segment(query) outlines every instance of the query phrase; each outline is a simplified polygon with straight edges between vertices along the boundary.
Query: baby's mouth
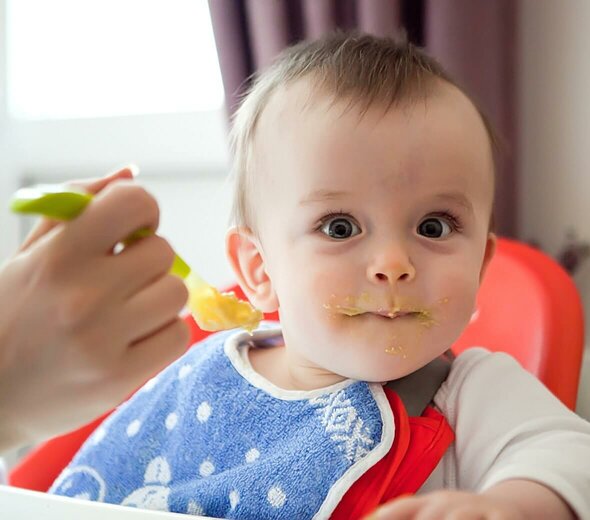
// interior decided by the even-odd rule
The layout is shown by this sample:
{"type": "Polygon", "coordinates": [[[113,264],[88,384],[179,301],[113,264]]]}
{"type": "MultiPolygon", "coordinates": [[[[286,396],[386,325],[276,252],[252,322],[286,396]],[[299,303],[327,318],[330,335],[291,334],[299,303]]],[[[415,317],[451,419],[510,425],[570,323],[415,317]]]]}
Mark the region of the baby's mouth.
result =
{"type": "Polygon", "coordinates": [[[416,311],[396,311],[381,310],[377,311],[368,311],[358,316],[359,318],[372,319],[385,322],[396,322],[399,320],[404,320],[402,321],[418,319],[422,322],[421,318],[423,318],[423,313],[416,311]]]}
{"type": "Polygon", "coordinates": [[[382,308],[375,310],[336,305],[332,308],[339,314],[342,314],[351,317],[365,315],[372,315],[384,318],[392,319],[419,314],[418,311],[394,309],[384,309],[382,308]]]}
{"type": "Polygon", "coordinates": [[[329,303],[324,303],[323,306],[331,315],[341,315],[353,318],[357,317],[364,320],[373,318],[383,321],[395,321],[399,318],[407,318],[412,320],[416,320],[421,324],[428,328],[436,323],[433,316],[433,311],[429,308],[414,304],[409,302],[391,301],[387,302],[379,301],[366,292],[358,296],[337,297],[336,295],[332,295],[329,303]]]}
{"type": "Polygon", "coordinates": [[[386,321],[394,321],[400,318],[417,319],[419,323],[428,328],[435,324],[435,322],[429,310],[412,308],[408,309],[403,309],[396,305],[392,307],[373,309],[348,305],[332,304],[333,305],[325,304],[324,308],[337,315],[343,315],[349,317],[355,317],[367,319],[371,316],[378,319],[386,321]]]}
{"type": "Polygon", "coordinates": [[[367,313],[373,314],[382,317],[392,319],[413,315],[418,313],[415,311],[400,311],[402,310],[396,311],[380,309],[376,311],[367,311],[367,313]]]}

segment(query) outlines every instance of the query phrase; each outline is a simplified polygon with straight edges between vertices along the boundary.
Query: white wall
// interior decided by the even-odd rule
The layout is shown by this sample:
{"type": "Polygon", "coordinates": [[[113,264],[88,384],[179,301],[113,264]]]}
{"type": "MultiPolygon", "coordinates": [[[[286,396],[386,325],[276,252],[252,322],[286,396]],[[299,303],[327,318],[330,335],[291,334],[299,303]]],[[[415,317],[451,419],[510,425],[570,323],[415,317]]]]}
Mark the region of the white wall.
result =
{"type": "MultiPolygon", "coordinates": [[[[567,230],[574,230],[580,240],[590,241],[590,61],[588,54],[590,47],[590,3],[586,0],[570,0],[563,2],[552,0],[521,0],[519,18],[518,69],[520,114],[520,147],[519,156],[522,181],[520,188],[520,230],[522,238],[539,242],[545,250],[554,255],[563,247],[567,230]]],[[[579,397],[578,412],[590,420],[590,353],[587,349],[579,397]]],[[[590,259],[575,276],[586,310],[586,323],[590,323],[590,259]]]]}
{"type": "Polygon", "coordinates": [[[580,238],[590,241],[590,103],[590,60],[588,54],[590,47],[590,3],[586,0],[569,0],[563,3],[552,0],[521,0],[520,25],[520,41],[518,50],[521,117],[520,140],[520,170],[522,174],[520,227],[523,238],[537,240],[550,253],[555,254],[563,244],[565,232],[570,228],[575,229],[580,238]]]}

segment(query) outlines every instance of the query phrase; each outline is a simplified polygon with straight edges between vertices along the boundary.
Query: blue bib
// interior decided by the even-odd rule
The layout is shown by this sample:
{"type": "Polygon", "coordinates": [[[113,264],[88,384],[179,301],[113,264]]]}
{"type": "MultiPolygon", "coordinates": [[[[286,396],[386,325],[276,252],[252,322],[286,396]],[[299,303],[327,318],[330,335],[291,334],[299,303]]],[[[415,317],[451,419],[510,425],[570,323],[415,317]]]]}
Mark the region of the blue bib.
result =
{"type": "MultiPolygon", "coordinates": [[[[391,409],[380,385],[350,380],[315,391],[284,391],[254,372],[247,359],[249,335],[231,331],[217,334],[190,349],[184,356],[150,381],[105,421],[92,435],[50,489],[49,493],[144,508],[226,518],[256,519],[271,518],[295,519],[328,518],[353,483],[390,450],[394,435],[394,423],[391,409]]],[[[278,336],[281,330],[266,325],[254,335],[254,342],[278,336]]]]}

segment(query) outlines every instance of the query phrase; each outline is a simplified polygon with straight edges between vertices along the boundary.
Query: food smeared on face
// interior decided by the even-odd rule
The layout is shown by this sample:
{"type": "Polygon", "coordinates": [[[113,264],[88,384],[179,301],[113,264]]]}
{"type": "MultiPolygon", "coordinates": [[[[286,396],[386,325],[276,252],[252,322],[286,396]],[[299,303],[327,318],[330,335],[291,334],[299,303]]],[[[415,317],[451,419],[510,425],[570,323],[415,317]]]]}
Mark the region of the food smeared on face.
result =
{"type": "Polygon", "coordinates": [[[367,293],[363,293],[357,298],[347,296],[341,300],[335,295],[331,295],[330,302],[323,304],[323,308],[334,314],[338,314],[352,317],[367,314],[393,319],[409,316],[416,317],[424,326],[429,327],[436,323],[430,310],[416,305],[395,303],[387,307],[371,305],[371,298],[367,293]]]}
{"type": "Polygon", "coordinates": [[[400,356],[404,359],[408,359],[408,354],[406,350],[403,346],[399,345],[392,345],[392,346],[385,349],[385,353],[390,354],[388,355],[400,356]]]}

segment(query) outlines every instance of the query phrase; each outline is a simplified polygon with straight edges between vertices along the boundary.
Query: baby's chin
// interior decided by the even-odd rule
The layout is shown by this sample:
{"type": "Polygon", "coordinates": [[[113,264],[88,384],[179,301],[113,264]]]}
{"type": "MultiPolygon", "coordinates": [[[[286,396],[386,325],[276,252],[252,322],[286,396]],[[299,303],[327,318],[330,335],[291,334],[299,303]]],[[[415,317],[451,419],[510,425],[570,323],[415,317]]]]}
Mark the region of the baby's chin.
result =
{"type": "Polygon", "coordinates": [[[405,343],[403,348],[392,346],[375,346],[372,350],[365,349],[362,356],[357,355],[360,349],[355,349],[352,344],[347,348],[342,349],[339,356],[333,356],[330,360],[326,360],[326,368],[331,370],[343,377],[373,383],[382,383],[400,379],[422,368],[442,353],[448,349],[443,345],[432,345],[430,349],[421,344],[413,344],[405,343]]]}
{"type": "Polygon", "coordinates": [[[365,363],[351,361],[347,363],[343,362],[339,368],[335,371],[339,375],[348,379],[352,379],[372,383],[383,383],[399,379],[417,370],[422,367],[425,363],[418,363],[414,360],[401,359],[397,360],[384,360],[388,362],[382,362],[369,366],[365,363]]]}

